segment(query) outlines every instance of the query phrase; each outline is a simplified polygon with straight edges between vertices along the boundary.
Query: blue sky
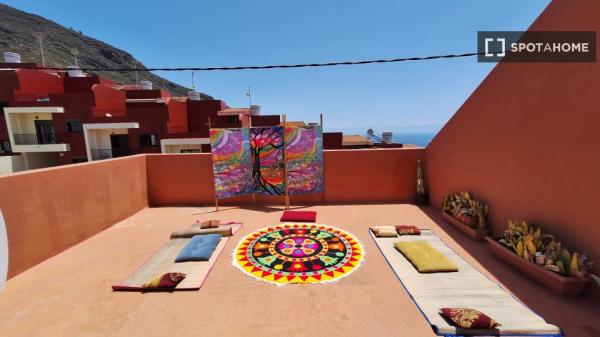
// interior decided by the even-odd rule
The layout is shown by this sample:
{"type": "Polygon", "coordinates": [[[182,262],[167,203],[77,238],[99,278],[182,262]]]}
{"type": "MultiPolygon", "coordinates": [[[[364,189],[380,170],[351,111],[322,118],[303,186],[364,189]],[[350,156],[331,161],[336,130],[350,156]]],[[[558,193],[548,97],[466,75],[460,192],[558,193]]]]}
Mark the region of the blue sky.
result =
{"type": "MultiPolygon", "coordinates": [[[[549,0],[500,0],[340,1],[153,1],[77,1],[57,0],[49,1],[29,0],[1,1],[11,6],[40,15],[129,52],[148,67],[189,67],[284,64],[422,56],[476,51],[476,31],[481,30],[525,30],[548,4],[549,0]]],[[[325,68],[196,73],[196,88],[226,102],[231,106],[248,106],[248,99],[244,94],[250,85],[255,103],[262,105],[263,114],[286,114],[289,120],[318,121],[319,114],[323,112],[326,130],[346,129],[363,130],[437,131],[444,124],[492,69],[494,64],[479,63],[473,58],[325,68]]],[[[191,73],[157,73],[182,85],[191,86],[191,73]]]]}

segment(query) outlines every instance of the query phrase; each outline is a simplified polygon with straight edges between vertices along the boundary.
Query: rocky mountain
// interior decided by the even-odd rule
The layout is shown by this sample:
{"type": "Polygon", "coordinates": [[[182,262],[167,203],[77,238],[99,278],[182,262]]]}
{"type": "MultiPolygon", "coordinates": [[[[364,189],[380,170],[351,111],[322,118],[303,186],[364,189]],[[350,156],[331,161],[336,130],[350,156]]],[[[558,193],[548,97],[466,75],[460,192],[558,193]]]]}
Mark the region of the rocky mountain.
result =
{"type": "MultiPolygon", "coordinates": [[[[128,53],[103,42],[85,35],[81,32],[61,25],[37,15],[24,12],[0,3],[0,52],[9,51],[21,54],[22,62],[33,62],[42,63],[39,38],[41,35],[43,46],[44,58],[46,66],[63,67],[74,65],[74,54],[76,54],[79,67],[110,68],[147,68],[128,53]]],[[[154,85],[170,92],[175,96],[185,96],[190,89],[181,86],[149,72],[138,72],[137,80],[150,80],[154,85]]],[[[97,74],[123,84],[136,84],[136,74],[132,72],[108,72],[98,71],[97,74]]],[[[212,98],[205,94],[200,94],[206,99],[212,98]]]]}

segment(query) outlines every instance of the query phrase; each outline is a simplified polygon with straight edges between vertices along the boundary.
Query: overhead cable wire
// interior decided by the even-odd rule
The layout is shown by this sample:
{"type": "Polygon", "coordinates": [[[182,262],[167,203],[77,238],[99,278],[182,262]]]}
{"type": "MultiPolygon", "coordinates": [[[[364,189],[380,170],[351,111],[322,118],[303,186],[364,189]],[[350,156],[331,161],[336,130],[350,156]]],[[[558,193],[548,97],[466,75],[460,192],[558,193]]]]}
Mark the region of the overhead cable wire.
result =
{"type": "MultiPolygon", "coordinates": [[[[453,54],[439,55],[420,57],[414,57],[372,60],[349,61],[320,63],[292,64],[253,66],[237,66],[215,67],[173,67],[151,68],[117,68],[95,67],[85,67],[77,68],[83,71],[98,71],[121,72],[159,71],[221,71],[244,70],[284,69],[295,68],[322,67],[340,66],[357,65],[372,64],[393,63],[411,61],[420,61],[440,59],[446,59],[470,57],[485,54],[482,52],[472,52],[474,53],[453,54]]],[[[41,69],[60,71],[72,70],[72,67],[42,67],[41,69]]]]}

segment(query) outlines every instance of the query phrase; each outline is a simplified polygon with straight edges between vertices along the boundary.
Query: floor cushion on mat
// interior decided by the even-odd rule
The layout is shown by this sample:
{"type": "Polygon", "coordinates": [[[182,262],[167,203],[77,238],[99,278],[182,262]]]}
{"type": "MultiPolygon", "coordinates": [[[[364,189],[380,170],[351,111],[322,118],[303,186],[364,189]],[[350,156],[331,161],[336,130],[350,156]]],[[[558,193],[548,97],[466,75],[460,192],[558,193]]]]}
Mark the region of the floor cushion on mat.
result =
{"type": "Polygon", "coordinates": [[[316,211],[284,211],[282,217],[281,215],[280,221],[285,222],[315,222],[317,213],[316,211]]]}
{"type": "Polygon", "coordinates": [[[396,237],[397,235],[396,228],[393,226],[373,226],[375,227],[371,227],[372,232],[378,237],[396,237]]]}
{"type": "Polygon", "coordinates": [[[421,273],[450,272],[458,271],[456,264],[451,261],[425,241],[416,241],[408,242],[402,241],[394,244],[394,247],[406,257],[417,270],[421,273]]]}
{"type": "Polygon", "coordinates": [[[208,228],[192,227],[182,230],[172,232],[170,238],[190,238],[197,235],[214,234],[219,234],[223,237],[227,237],[232,236],[232,226],[222,226],[220,227],[212,228],[208,228]]]}
{"type": "Polygon", "coordinates": [[[399,235],[420,235],[420,230],[415,226],[399,225],[395,227],[398,234],[399,235]]]}
{"type": "Polygon", "coordinates": [[[451,321],[458,327],[466,329],[495,329],[502,325],[483,313],[477,310],[469,308],[441,308],[440,310],[443,315],[451,321]]]}
{"type": "Polygon", "coordinates": [[[218,243],[220,242],[221,236],[220,234],[209,234],[205,235],[197,235],[193,237],[181,251],[176,258],[174,262],[199,261],[208,261],[218,243]]]}
{"type": "Polygon", "coordinates": [[[186,274],[180,273],[166,273],[159,275],[143,285],[142,288],[151,289],[172,289],[176,287],[186,276],[186,274]]]}

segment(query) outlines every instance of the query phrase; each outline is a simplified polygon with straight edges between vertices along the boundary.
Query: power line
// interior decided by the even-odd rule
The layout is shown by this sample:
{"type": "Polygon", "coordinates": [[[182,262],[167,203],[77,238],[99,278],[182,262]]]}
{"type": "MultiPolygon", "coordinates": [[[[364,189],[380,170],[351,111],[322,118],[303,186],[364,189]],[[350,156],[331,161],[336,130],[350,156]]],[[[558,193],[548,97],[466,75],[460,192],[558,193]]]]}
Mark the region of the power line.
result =
{"type": "MultiPolygon", "coordinates": [[[[351,65],[375,64],[382,63],[393,63],[411,61],[420,61],[440,59],[445,59],[469,57],[485,54],[482,52],[473,52],[475,53],[452,54],[421,57],[415,57],[373,60],[350,61],[321,63],[295,64],[274,65],[256,66],[241,66],[219,67],[189,67],[173,68],[169,67],[161,68],[94,68],[79,68],[83,71],[100,71],[123,72],[158,71],[220,71],[243,70],[283,69],[290,68],[323,67],[351,65]]],[[[60,70],[69,70],[69,68],[61,67],[43,67],[42,69],[62,71],[60,70]]]]}

